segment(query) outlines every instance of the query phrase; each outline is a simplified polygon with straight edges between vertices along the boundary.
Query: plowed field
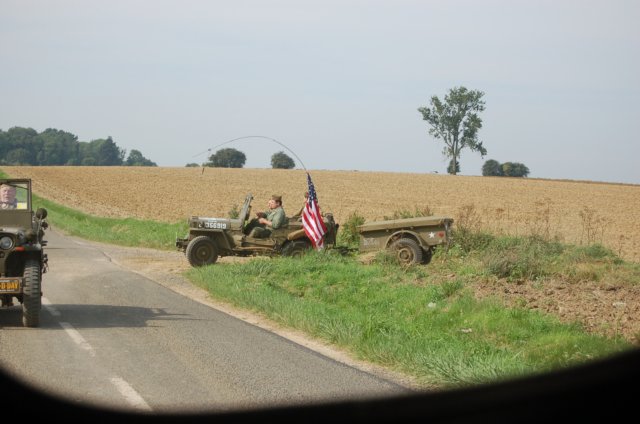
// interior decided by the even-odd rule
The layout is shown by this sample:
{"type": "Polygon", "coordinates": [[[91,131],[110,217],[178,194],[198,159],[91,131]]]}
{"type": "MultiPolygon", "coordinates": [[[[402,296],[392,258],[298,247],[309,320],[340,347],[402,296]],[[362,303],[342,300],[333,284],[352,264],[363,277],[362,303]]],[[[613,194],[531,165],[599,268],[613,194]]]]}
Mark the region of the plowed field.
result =
{"type": "MultiPolygon", "coordinates": [[[[457,225],[487,229],[493,232],[521,235],[535,233],[573,243],[601,242],[628,260],[640,261],[640,185],[631,185],[588,182],[424,174],[310,170],[317,192],[322,212],[332,212],[339,224],[355,212],[369,220],[381,219],[401,211],[430,210],[433,214],[453,216],[457,225]]],[[[299,170],[145,167],[2,167],[3,171],[11,176],[32,178],[35,192],[43,197],[95,215],[114,217],[133,217],[170,222],[185,220],[192,215],[225,217],[234,206],[241,206],[246,193],[254,193],[253,211],[266,208],[270,194],[282,194],[286,212],[291,215],[301,207],[307,185],[305,171],[299,170]]]]}

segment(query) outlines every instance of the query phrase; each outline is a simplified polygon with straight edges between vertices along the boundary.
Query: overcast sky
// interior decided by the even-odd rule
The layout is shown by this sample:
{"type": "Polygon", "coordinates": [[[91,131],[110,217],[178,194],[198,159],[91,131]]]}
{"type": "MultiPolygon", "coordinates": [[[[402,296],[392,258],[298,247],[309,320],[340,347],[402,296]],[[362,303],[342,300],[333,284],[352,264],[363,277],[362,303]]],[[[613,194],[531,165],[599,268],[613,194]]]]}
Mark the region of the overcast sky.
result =
{"type": "Polygon", "coordinates": [[[0,130],[18,126],[42,131],[51,127],[76,134],[81,142],[110,137],[124,150],[135,149],[162,167],[205,162],[211,148],[234,138],[257,135],[273,138],[291,150],[263,138],[249,138],[226,144],[247,154],[246,168],[270,168],[270,156],[277,151],[293,152],[308,169],[446,173],[447,160],[442,155],[443,144],[428,135],[428,126],[417,109],[459,85],[484,92],[486,107],[479,136],[489,153],[485,157],[465,149],[461,158],[461,175],[481,175],[482,164],[488,159],[525,163],[532,177],[640,183],[640,2],[634,0],[580,1],[332,0],[313,1],[293,0],[176,1],[0,0],[0,130]]]}

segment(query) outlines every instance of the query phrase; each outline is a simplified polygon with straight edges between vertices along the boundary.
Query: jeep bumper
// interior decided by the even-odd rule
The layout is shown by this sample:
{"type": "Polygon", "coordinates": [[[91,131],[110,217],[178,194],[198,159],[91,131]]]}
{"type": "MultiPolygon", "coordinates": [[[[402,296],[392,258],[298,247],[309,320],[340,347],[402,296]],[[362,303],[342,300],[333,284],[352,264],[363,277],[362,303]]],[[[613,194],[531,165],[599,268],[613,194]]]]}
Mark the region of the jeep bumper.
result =
{"type": "Polygon", "coordinates": [[[177,249],[184,251],[186,248],[189,242],[189,239],[187,238],[176,238],[175,245],[177,249]]]}

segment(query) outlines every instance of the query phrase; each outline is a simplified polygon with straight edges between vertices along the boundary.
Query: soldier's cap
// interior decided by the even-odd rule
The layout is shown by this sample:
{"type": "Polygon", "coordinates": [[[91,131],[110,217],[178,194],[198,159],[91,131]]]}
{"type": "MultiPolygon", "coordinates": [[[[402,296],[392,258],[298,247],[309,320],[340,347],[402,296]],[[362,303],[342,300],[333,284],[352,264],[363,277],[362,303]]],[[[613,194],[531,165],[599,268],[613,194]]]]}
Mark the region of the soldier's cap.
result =
{"type": "Polygon", "coordinates": [[[280,203],[282,203],[282,197],[278,195],[272,195],[272,199],[280,203]]]}

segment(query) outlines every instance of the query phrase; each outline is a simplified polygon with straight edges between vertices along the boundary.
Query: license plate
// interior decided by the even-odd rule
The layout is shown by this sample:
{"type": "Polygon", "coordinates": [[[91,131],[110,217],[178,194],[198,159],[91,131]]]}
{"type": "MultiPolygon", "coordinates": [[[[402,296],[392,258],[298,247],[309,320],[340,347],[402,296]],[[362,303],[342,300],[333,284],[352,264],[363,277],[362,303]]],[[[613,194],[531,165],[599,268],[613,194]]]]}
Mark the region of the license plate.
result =
{"type": "Polygon", "coordinates": [[[4,280],[0,280],[0,292],[18,292],[20,289],[20,279],[2,279],[4,280]]]}

